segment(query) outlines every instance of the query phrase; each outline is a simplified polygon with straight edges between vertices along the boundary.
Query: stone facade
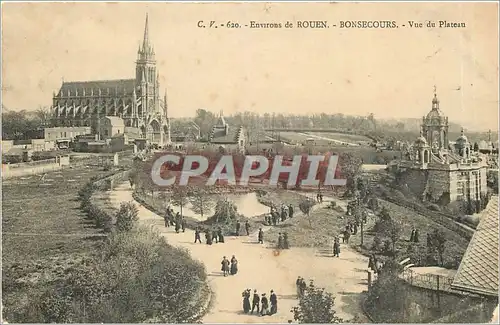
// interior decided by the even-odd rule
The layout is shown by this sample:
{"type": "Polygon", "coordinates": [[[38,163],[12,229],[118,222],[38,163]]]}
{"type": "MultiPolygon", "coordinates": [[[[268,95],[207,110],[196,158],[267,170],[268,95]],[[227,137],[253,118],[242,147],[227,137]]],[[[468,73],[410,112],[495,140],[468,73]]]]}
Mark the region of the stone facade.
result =
{"type": "Polygon", "coordinates": [[[91,127],[93,133],[98,133],[99,120],[105,116],[113,116],[123,118],[125,126],[139,128],[143,136],[151,142],[161,145],[170,144],[170,122],[168,116],[166,93],[161,100],[159,76],[156,66],[155,52],[149,38],[148,17],[146,19],[143,42],[139,49],[135,69],[135,78],[114,80],[63,82],[58,92],[53,94],[53,123],[57,126],[84,126],[91,127]]]}
{"type": "Polygon", "coordinates": [[[406,184],[411,191],[426,201],[435,203],[446,204],[456,201],[464,201],[469,203],[478,202],[487,194],[487,165],[485,157],[473,153],[469,142],[463,131],[460,137],[451,145],[448,139],[448,118],[444,116],[439,107],[439,101],[436,94],[434,94],[431,111],[423,119],[421,133],[412,146],[407,149],[403,159],[392,164],[392,169],[398,176],[399,184],[406,184]]]}

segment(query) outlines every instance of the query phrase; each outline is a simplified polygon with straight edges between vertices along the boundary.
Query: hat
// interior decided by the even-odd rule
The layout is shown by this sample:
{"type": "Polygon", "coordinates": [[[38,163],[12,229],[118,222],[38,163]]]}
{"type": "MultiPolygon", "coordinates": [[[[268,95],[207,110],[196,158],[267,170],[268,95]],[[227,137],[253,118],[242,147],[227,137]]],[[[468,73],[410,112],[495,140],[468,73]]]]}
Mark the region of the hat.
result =
{"type": "Polygon", "coordinates": [[[265,296],[266,294],[267,293],[263,293],[262,296],[265,296]]]}
{"type": "Polygon", "coordinates": [[[275,291],[272,290],[269,292],[273,293],[275,291]]]}
{"type": "Polygon", "coordinates": [[[254,292],[256,293],[257,291],[255,288],[254,292]]]}

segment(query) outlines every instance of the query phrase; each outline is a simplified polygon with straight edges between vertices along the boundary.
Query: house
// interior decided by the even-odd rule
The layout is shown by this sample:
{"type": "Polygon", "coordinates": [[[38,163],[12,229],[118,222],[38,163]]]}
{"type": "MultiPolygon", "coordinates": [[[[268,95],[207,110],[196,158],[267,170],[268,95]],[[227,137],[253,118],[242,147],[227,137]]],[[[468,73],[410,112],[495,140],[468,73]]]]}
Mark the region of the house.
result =
{"type": "Polygon", "coordinates": [[[452,283],[452,289],[476,294],[487,297],[498,298],[499,258],[498,254],[499,250],[499,237],[498,196],[493,196],[490,200],[485,210],[482,211],[479,223],[465,253],[452,283]]]}
{"type": "Polygon", "coordinates": [[[244,129],[242,126],[232,128],[225,120],[221,111],[217,123],[213,127],[209,139],[209,143],[214,146],[225,149],[229,151],[244,151],[246,145],[246,141],[244,129]]]}
{"type": "Polygon", "coordinates": [[[119,117],[115,116],[106,116],[100,119],[99,132],[102,140],[111,138],[116,135],[123,134],[125,133],[125,124],[123,119],[119,117]]]}

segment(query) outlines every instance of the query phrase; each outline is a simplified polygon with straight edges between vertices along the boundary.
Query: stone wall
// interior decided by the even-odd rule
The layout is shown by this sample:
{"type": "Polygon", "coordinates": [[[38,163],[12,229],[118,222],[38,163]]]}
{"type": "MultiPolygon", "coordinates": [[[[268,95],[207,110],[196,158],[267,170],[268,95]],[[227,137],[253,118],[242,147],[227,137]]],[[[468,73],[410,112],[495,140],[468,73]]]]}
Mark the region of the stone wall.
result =
{"type": "Polygon", "coordinates": [[[411,192],[414,193],[417,197],[421,198],[424,193],[426,189],[428,175],[427,177],[427,171],[423,170],[411,169],[407,169],[401,172],[400,185],[407,185],[411,192]]]}
{"type": "Polygon", "coordinates": [[[449,195],[450,191],[450,172],[442,170],[428,170],[427,185],[426,191],[425,195],[427,200],[433,202],[438,202],[444,194],[449,195]]]}

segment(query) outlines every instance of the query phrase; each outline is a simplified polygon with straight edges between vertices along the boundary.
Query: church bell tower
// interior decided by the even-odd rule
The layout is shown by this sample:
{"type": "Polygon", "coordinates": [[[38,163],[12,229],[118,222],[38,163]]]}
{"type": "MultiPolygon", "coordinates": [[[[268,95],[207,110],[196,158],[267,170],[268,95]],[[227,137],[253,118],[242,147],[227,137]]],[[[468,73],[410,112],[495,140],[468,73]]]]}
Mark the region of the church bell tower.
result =
{"type": "Polygon", "coordinates": [[[151,44],[149,36],[148,15],[146,14],[144,33],[142,44],[143,45],[139,46],[136,64],[136,85],[137,97],[139,101],[138,114],[139,118],[143,118],[147,115],[158,111],[159,107],[159,89],[158,74],[156,66],[155,52],[153,47],[151,44]]]}

